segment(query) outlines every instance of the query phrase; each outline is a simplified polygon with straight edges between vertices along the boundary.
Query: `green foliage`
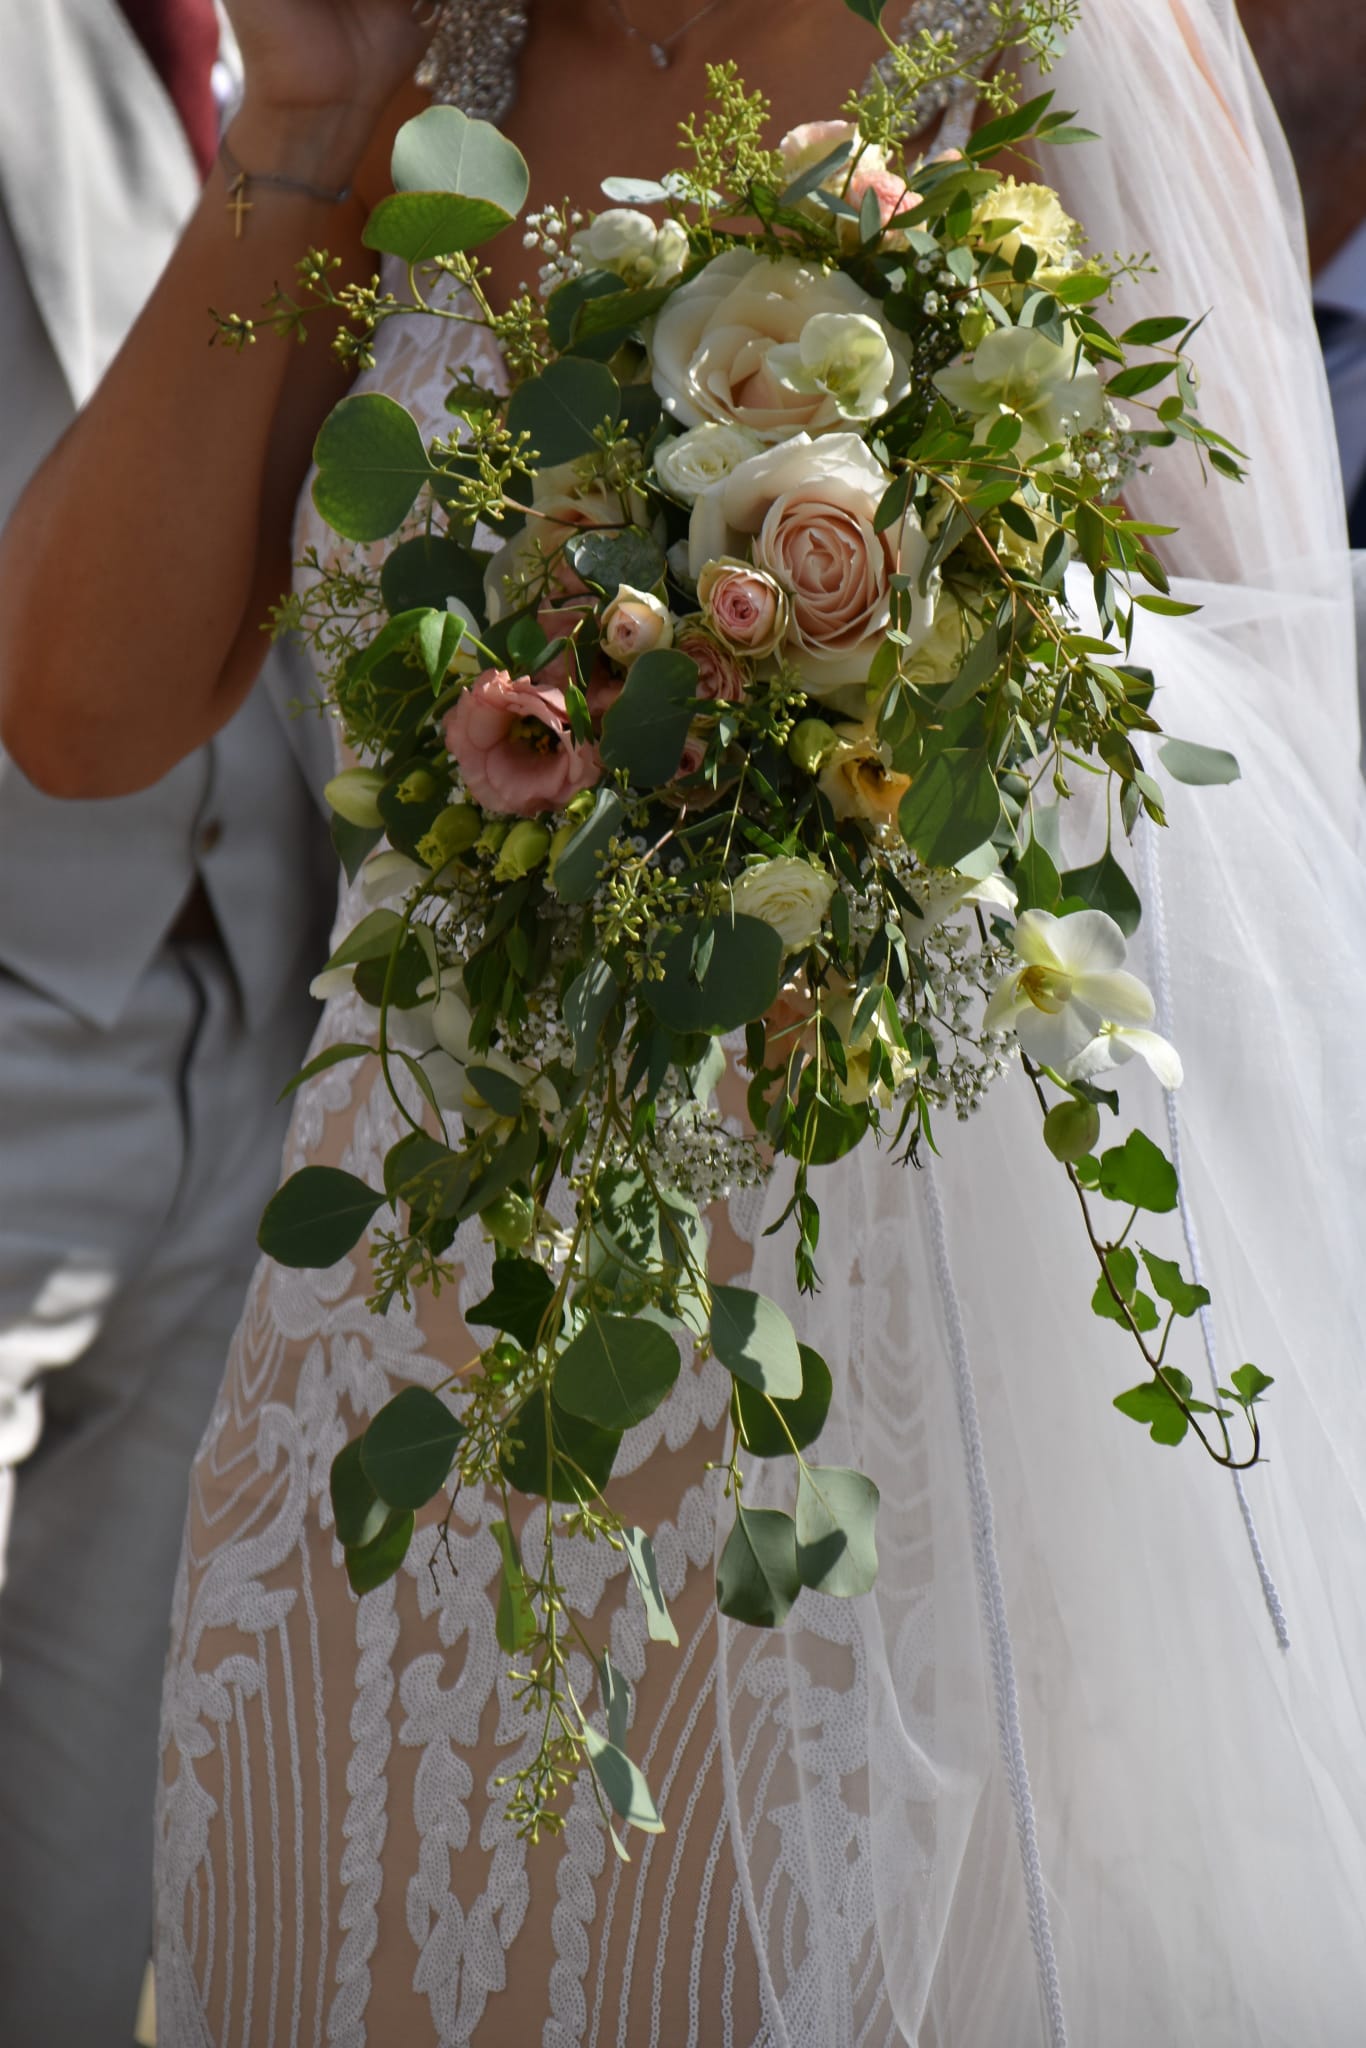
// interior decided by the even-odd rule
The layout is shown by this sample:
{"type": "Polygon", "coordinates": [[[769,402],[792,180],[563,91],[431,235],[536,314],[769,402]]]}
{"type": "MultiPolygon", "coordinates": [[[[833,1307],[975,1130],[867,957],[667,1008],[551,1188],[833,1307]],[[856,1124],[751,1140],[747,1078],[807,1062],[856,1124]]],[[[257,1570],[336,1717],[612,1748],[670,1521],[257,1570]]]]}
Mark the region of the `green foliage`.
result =
{"type": "Polygon", "coordinates": [[[358,542],[375,542],[393,533],[411,510],[419,491],[431,479],[431,463],[417,425],[405,408],[380,392],[362,392],[339,402],[323,423],[313,449],[318,471],[313,484],[313,499],[319,513],[343,538],[358,542]]]}
{"type": "Polygon", "coordinates": [[[815,1350],[804,1344],[798,1347],[802,1373],[801,1393],[793,1399],[776,1399],[759,1391],[744,1379],[737,1377],[732,1396],[733,1413],[741,1441],[753,1455],[769,1458],[796,1455],[815,1441],[823,1429],[833,1393],[831,1369],[815,1350]]]}
{"type": "Polygon", "coordinates": [[[739,1381],[774,1400],[797,1401],[803,1392],[803,1365],[796,1337],[788,1318],[770,1299],[749,1289],[732,1286],[714,1286],[712,1292],[710,1335],[713,1352],[722,1365],[739,1381]]]}
{"type": "Polygon", "coordinates": [[[495,1621],[495,1634],[499,1646],[507,1655],[515,1655],[527,1649],[535,1640],[537,1632],[536,1615],[530,1598],[515,1537],[507,1521],[497,1520],[490,1524],[490,1532],[498,1546],[501,1562],[499,1599],[495,1621]]]}
{"type": "Polygon", "coordinates": [[[352,1590],[359,1596],[374,1589],[396,1574],[406,1557],[414,1532],[414,1516],[411,1510],[394,1510],[389,1513],[378,1534],[364,1546],[345,1548],[345,1567],[352,1590]]]}
{"type": "Polygon", "coordinates": [[[621,392],[613,376],[603,365],[577,358],[561,358],[516,388],[507,405],[507,425],[511,435],[526,435],[532,453],[527,458],[530,468],[539,469],[564,463],[594,452],[600,432],[620,418],[621,392]]]}
{"type": "Polygon", "coordinates": [[[583,1740],[598,1783],[615,1813],[629,1825],[647,1833],[663,1833],[664,1827],[643,1774],[625,1752],[606,1739],[588,1723],[583,1725],[583,1740]]]}
{"type": "Polygon", "coordinates": [[[516,1490],[537,1497],[546,1497],[549,1474],[549,1498],[560,1503],[587,1503],[607,1485],[620,1441],[620,1431],[604,1428],[567,1413],[559,1403],[536,1389],[508,1420],[498,1464],[503,1478],[516,1490]],[[547,1442],[547,1405],[550,1411],[551,1437],[547,1442]]]}
{"type": "Polygon", "coordinates": [[[379,1498],[392,1508],[420,1509],[443,1488],[465,1429],[435,1393],[416,1385],[403,1388],[374,1416],[361,1440],[361,1466],[379,1498]]]}
{"type": "Polygon", "coordinates": [[[529,171],[519,151],[492,124],[471,118],[453,106],[433,106],[400,126],[391,153],[391,177],[397,193],[444,193],[489,203],[510,219],[520,214],[529,190],[529,171]]]}
{"type": "Polygon", "coordinates": [[[1108,851],[1092,866],[1066,871],[1061,878],[1061,890],[1064,900],[1071,899],[1107,913],[1128,937],[1138,928],[1142,912],[1141,900],[1120,863],[1108,851]]]}
{"type": "Polygon", "coordinates": [[[493,1285],[490,1293],[466,1311],[466,1322],[475,1327],[488,1326],[507,1333],[526,1349],[531,1350],[537,1343],[555,1292],[553,1281],[543,1266],[531,1258],[516,1256],[503,1256],[495,1259],[493,1267],[493,1285]]]}
{"type": "Polygon", "coordinates": [[[1166,1155],[1140,1130],[1134,1129],[1121,1146],[1109,1149],[1101,1157],[1098,1183],[1100,1192],[1112,1200],[1155,1213],[1164,1213],[1176,1207],[1178,1196],[1177,1176],[1166,1155]]]}
{"type": "Polygon", "coordinates": [[[337,1539],[347,1548],[364,1549],[377,1538],[389,1517],[390,1509],[381,1500],[363,1468],[361,1439],[350,1439],[334,1459],[330,1469],[329,1490],[337,1539]]]}
{"type": "Polygon", "coordinates": [[[623,1430],[649,1417],[671,1390],[681,1369],[678,1348],[670,1334],[654,1323],[635,1318],[592,1312],[558,1359],[554,1379],[555,1398],[568,1413],[611,1430],[623,1430]]]}
{"type": "Polygon", "coordinates": [[[260,1249],[280,1264],[288,1267],[325,1269],[339,1262],[358,1242],[386,1197],[352,1174],[330,1166],[313,1165],[302,1168],[287,1180],[267,1205],[256,1238],[260,1249]]]}
{"type": "Polygon", "coordinates": [[[993,835],[1000,817],[1000,795],[985,751],[977,748],[948,748],[933,756],[913,781],[900,806],[899,825],[906,842],[931,866],[951,867],[993,835]]]}
{"type": "Polygon", "coordinates": [[[749,916],[739,915],[687,921],[663,951],[661,979],[644,984],[641,997],[660,1021],[680,1034],[706,1032],[719,1036],[763,1015],[771,1007],[778,990],[782,960],[782,941],[772,926],[749,916]]]}
{"type": "Polygon", "coordinates": [[[630,667],[623,689],[603,721],[601,753],[605,767],[622,771],[633,785],[646,790],[667,783],[676,771],[692,719],[692,708],[697,692],[697,664],[686,655],[668,649],[643,653],[630,667]]]}
{"type": "Polygon", "coordinates": [[[771,1629],[782,1625],[797,1597],[802,1583],[797,1564],[797,1533],[793,1517],[777,1509],[745,1509],[737,1501],[736,1520],[718,1561],[716,1591],[719,1611],[735,1620],[771,1629]]]}
{"type": "Polygon", "coordinates": [[[677,1631],[671,1619],[660,1587],[653,1545],[647,1533],[637,1528],[624,1528],[620,1534],[633,1579],[645,1605],[648,1633],[651,1639],[678,1647],[677,1631]]]}
{"type": "Polygon", "coordinates": [[[854,1597],[871,1590],[877,1576],[875,1525],[880,1492],[872,1480],[849,1468],[802,1465],[799,1476],[795,1516],[797,1569],[802,1585],[840,1597],[854,1597]]]}
{"type": "Polygon", "coordinates": [[[1236,756],[1226,751],[1175,738],[1169,738],[1162,743],[1158,751],[1163,765],[1174,780],[1196,786],[1210,786],[1230,783],[1240,778],[1241,772],[1236,756]]]}

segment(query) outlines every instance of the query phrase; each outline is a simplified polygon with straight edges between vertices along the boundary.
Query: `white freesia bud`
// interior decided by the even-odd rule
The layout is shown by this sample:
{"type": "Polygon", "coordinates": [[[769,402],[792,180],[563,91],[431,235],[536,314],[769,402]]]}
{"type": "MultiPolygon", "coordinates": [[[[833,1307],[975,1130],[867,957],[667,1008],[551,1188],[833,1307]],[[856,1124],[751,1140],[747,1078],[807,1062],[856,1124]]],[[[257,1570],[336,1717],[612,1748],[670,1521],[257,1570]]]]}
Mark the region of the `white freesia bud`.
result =
{"type": "Polygon", "coordinates": [[[600,620],[600,646],[609,659],[627,666],[642,654],[669,648],[673,639],[673,619],[667,607],[656,595],[623,584],[605,608],[600,620]]]}
{"type": "Polygon", "coordinates": [[[586,269],[607,269],[620,276],[629,288],[637,289],[666,282],[683,270],[688,251],[686,234],[678,223],[669,218],[660,225],[640,210],[613,207],[597,215],[590,224],[573,235],[571,246],[573,254],[586,269]]]}
{"type": "Polygon", "coordinates": [[[811,943],[819,934],[836,887],[833,877],[803,858],[779,855],[746,869],[732,886],[735,912],[763,921],[778,932],[788,954],[797,951],[811,943]]]}
{"type": "Polygon", "coordinates": [[[805,394],[824,394],[831,398],[843,419],[872,420],[887,410],[887,394],[898,368],[884,332],[878,321],[862,313],[819,313],[807,321],[797,342],[777,345],[768,351],[768,369],[786,389],[805,394]]]}
{"type": "Polygon", "coordinates": [[[655,453],[655,475],[662,489],[679,501],[690,506],[704,490],[725,478],[738,464],[759,451],[763,444],[755,433],[732,422],[707,421],[662,444],[655,453]]]}

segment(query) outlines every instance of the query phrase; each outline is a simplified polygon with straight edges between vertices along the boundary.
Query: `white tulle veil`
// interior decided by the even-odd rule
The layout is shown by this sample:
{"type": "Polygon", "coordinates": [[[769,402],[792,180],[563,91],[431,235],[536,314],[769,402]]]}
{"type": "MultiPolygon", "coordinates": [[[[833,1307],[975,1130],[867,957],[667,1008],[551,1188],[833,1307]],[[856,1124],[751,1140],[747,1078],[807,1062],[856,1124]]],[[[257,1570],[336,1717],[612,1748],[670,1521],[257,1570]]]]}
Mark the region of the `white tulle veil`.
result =
{"type": "MultiPolygon", "coordinates": [[[[719,1717],[732,1823],[746,1849],[749,1917],[768,1966],[768,2029],[774,2048],[900,2041],[938,2048],[1351,2048],[1366,2010],[1366,1402],[1366,1318],[1358,1279],[1366,1202],[1366,1082],[1356,1044],[1366,1003],[1366,880],[1359,859],[1358,738],[1348,566],[1329,414],[1310,313],[1298,201],[1284,141],[1227,0],[1085,0],[1082,23],[1048,83],[1104,140],[1052,153],[1043,169],[1102,250],[1151,251],[1162,273],[1125,287],[1123,313],[1211,311],[1198,342],[1205,416],[1250,456],[1248,484],[1206,480],[1189,449],[1175,450],[1127,494],[1134,508],[1181,523],[1167,556],[1198,618],[1149,620],[1137,655],[1156,671],[1166,729],[1237,751],[1243,780],[1225,789],[1171,792],[1171,827],[1134,850],[1146,912],[1136,946],[1188,1075],[1171,1104],[1126,1068],[1116,1138],[1136,1122],[1179,1148],[1188,1209],[1144,1232],[1152,1248],[1198,1263],[1215,1305],[1176,1359],[1197,1381],[1251,1358],[1277,1379],[1265,1412],[1267,1460],[1238,1488],[1193,1445],[1159,1448],[1110,1404],[1139,1375],[1120,1335],[1087,1313],[1095,1277],[1070,1189],[1043,1147],[1029,1090],[1012,1074],[968,1127],[947,1129],[933,1170],[900,1169],[865,1147],[823,1175],[822,1295],[797,1305],[783,1241],[758,1236],[783,1190],[754,1219],[757,1283],[787,1302],[835,1366],[839,1398],[818,1457],[871,1471],[882,1489],[880,1586],[859,1603],[804,1599],[776,1637],[719,1623],[719,1717]]],[[[747,1498],[789,1505],[791,1468],[755,1467],[747,1498]]]]}

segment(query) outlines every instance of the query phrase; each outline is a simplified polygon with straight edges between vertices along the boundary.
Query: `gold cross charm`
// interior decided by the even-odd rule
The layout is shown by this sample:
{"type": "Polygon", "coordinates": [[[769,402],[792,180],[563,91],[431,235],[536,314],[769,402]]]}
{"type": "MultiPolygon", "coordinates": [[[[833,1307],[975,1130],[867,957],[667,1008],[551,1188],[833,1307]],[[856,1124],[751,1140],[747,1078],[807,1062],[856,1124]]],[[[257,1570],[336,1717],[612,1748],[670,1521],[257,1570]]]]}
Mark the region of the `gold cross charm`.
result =
{"type": "Polygon", "coordinates": [[[229,180],[228,188],[227,210],[234,216],[234,239],[242,238],[244,214],[253,210],[253,203],[246,198],[247,174],[242,170],[229,180]]]}

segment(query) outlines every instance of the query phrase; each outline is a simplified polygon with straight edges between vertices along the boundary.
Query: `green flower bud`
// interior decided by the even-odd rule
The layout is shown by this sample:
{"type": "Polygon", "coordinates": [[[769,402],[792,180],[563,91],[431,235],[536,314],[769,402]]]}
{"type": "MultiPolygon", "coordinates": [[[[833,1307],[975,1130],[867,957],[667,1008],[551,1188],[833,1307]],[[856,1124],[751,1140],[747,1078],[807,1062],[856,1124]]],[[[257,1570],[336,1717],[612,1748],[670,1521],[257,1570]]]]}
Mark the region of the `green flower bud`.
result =
{"type": "Polygon", "coordinates": [[[566,807],[566,817],[576,823],[581,823],[591,815],[595,804],[595,791],[586,790],[578,793],[566,807]]]}
{"type": "Polygon", "coordinates": [[[1091,1153],[1100,1135],[1100,1117],[1098,1107],[1092,1102],[1070,1098],[1054,1105],[1046,1115],[1043,1126],[1044,1139],[1054,1157],[1066,1163],[1073,1163],[1091,1153]]]}
{"type": "Polygon", "coordinates": [[[987,310],[979,305],[973,307],[962,315],[959,322],[959,336],[963,348],[968,351],[975,350],[993,330],[995,324],[987,310]]]}
{"type": "Polygon", "coordinates": [[[810,776],[816,776],[839,744],[839,736],[829,724],[818,718],[805,718],[796,725],[789,738],[787,749],[789,757],[798,769],[810,776]]]}
{"type": "Polygon", "coordinates": [[[483,828],[475,842],[475,850],[487,854],[496,855],[510,830],[510,821],[503,819],[488,819],[484,824],[483,828]]]}
{"type": "Polygon", "coordinates": [[[545,826],[529,820],[524,820],[514,825],[503,842],[493,872],[495,881],[507,883],[525,877],[544,860],[551,843],[551,834],[545,826]]]}
{"type": "Polygon", "coordinates": [[[516,1250],[529,1240],[535,1228],[535,1208],[529,1197],[506,1191],[480,1212],[480,1219],[488,1235],[497,1245],[516,1250]]]}
{"type": "Polygon", "coordinates": [[[324,789],[325,798],[332,810],[351,825],[367,829],[379,829],[383,822],[377,803],[377,797],[385,782],[385,777],[373,768],[355,767],[344,771],[327,782],[324,789]]]}
{"type": "Polygon", "coordinates": [[[448,807],[440,813],[429,830],[417,843],[417,857],[434,870],[441,870],[454,858],[470,849],[478,840],[483,829],[483,816],[473,804],[461,803],[448,807]]]}
{"type": "Polygon", "coordinates": [[[411,771],[396,788],[395,794],[398,801],[406,805],[426,802],[437,793],[438,785],[435,777],[426,769],[418,768],[411,771]]]}

